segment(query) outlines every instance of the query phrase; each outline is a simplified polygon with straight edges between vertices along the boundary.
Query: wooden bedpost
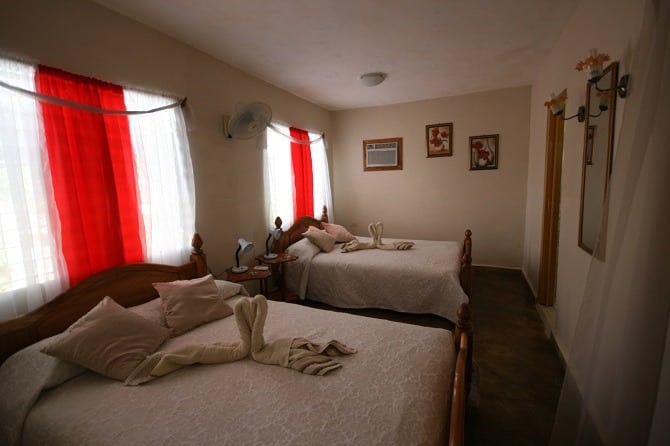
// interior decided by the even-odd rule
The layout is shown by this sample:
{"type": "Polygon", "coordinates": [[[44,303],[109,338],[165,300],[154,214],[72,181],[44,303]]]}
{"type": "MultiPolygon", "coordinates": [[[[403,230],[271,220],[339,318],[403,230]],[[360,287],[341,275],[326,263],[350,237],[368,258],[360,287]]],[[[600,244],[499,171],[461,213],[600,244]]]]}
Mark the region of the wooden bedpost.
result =
{"type": "Polygon", "coordinates": [[[462,303],[457,311],[457,322],[454,333],[455,335],[456,348],[459,349],[461,341],[462,334],[467,335],[467,347],[466,370],[465,369],[466,377],[466,390],[469,394],[472,371],[472,359],[473,329],[471,309],[470,305],[466,303],[462,303]]]}
{"type": "Polygon", "coordinates": [[[193,236],[191,244],[192,250],[190,257],[190,261],[196,264],[197,273],[198,277],[204,277],[208,272],[206,255],[202,249],[203,241],[199,234],[195,233],[193,236]]]}
{"type": "Polygon", "coordinates": [[[326,205],[323,205],[322,210],[322,214],[320,220],[322,222],[329,222],[328,216],[327,207],[326,205]]]}
{"type": "Polygon", "coordinates": [[[470,389],[472,366],[472,348],[473,330],[471,318],[471,311],[468,303],[462,303],[457,312],[458,320],[454,333],[455,348],[457,353],[456,357],[455,370],[453,382],[451,408],[450,412],[449,445],[456,445],[463,446],[465,438],[465,419],[467,400],[470,389]]]}
{"type": "Polygon", "coordinates": [[[470,229],[466,229],[465,234],[465,238],[463,244],[463,254],[461,260],[460,282],[466,294],[471,298],[472,296],[472,242],[471,237],[472,233],[470,229]]]}

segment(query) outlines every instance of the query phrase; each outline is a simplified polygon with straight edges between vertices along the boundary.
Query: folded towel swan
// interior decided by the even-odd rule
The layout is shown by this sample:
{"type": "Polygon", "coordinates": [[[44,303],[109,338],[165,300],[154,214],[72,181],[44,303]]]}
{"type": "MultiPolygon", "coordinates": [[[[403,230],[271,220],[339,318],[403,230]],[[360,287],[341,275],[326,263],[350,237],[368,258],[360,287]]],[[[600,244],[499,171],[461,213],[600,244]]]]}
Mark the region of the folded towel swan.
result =
{"type": "Polygon", "coordinates": [[[336,340],[332,340],[326,343],[315,343],[302,338],[286,338],[265,342],[263,333],[268,310],[266,298],[260,294],[252,298],[243,298],[235,306],[234,313],[240,335],[240,342],[228,344],[221,343],[188,345],[169,351],[160,351],[148,356],[136,368],[125,381],[125,385],[138,385],[168,374],[183,367],[194,364],[214,364],[238,361],[250,355],[255,361],[270,365],[278,365],[308,374],[322,376],[343,366],[334,360],[334,356],[353,354],[357,351],[336,340]]]}
{"type": "Polygon", "coordinates": [[[407,250],[414,246],[414,242],[407,241],[395,242],[391,244],[386,244],[382,242],[383,223],[379,222],[375,223],[369,223],[368,229],[373,242],[366,243],[362,243],[355,239],[350,241],[343,245],[341,252],[350,252],[360,250],[378,248],[376,249],[389,250],[407,250]]]}

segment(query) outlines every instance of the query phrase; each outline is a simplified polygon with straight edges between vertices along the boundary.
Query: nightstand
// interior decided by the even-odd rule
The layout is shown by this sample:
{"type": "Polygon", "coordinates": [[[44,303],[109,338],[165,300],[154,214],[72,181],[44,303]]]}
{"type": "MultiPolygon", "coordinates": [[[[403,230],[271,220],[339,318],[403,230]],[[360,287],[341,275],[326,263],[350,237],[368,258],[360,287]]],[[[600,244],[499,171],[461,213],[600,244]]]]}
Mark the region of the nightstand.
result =
{"type": "Polygon", "coordinates": [[[240,273],[236,273],[232,272],[232,267],[225,271],[226,273],[226,280],[231,282],[238,283],[247,281],[258,280],[260,283],[260,293],[265,295],[268,290],[267,280],[273,273],[268,269],[262,270],[258,270],[254,267],[250,267],[247,271],[240,273]]]}
{"type": "Polygon", "coordinates": [[[292,293],[286,292],[283,274],[283,264],[289,262],[297,260],[298,256],[282,253],[278,253],[278,256],[272,259],[268,259],[261,255],[257,256],[256,259],[259,263],[270,266],[274,274],[276,275],[279,289],[267,294],[269,299],[287,302],[294,302],[298,300],[298,296],[292,293]]]}

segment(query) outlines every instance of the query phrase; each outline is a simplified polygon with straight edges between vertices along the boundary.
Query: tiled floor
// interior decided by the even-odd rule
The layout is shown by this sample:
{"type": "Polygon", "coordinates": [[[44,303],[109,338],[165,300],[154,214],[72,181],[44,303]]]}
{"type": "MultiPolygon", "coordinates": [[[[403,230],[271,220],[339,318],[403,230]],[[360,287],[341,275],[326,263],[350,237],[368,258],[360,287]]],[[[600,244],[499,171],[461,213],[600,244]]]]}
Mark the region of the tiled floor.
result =
{"type": "MultiPolygon", "coordinates": [[[[564,371],[551,340],[545,338],[543,325],[534,306],[534,300],[520,271],[482,268],[476,268],[472,300],[473,322],[475,326],[474,353],[479,373],[479,407],[469,409],[466,445],[548,445],[553,422],[553,418],[561,387],[564,371]]],[[[351,310],[358,314],[436,327],[451,328],[451,324],[442,318],[428,315],[409,315],[379,310],[351,310]]],[[[308,305],[324,308],[321,304],[308,301],[308,305]]]]}

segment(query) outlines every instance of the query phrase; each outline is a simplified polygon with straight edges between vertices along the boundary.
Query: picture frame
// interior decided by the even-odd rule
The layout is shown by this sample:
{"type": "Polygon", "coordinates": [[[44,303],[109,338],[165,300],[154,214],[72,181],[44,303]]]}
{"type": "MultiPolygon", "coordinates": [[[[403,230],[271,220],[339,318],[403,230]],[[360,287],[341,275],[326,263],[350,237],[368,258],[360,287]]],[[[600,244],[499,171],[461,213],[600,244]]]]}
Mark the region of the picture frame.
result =
{"type": "Polygon", "coordinates": [[[431,124],[425,126],[426,150],[426,158],[434,157],[453,156],[453,123],[441,123],[439,124],[431,124]]]}
{"type": "Polygon", "coordinates": [[[585,165],[593,165],[593,150],[595,141],[597,126],[595,125],[589,125],[587,129],[587,135],[586,144],[585,151],[586,149],[585,156],[585,165]]]}
{"type": "Polygon", "coordinates": [[[402,154],[403,138],[399,137],[391,138],[363,140],[363,163],[364,171],[402,170],[402,154]]]}
{"type": "Polygon", "coordinates": [[[498,168],[499,146],[499,134],[488,134],[490,135],[469,136],[470,158],[470,170],[489,170],[498,168]]]}

